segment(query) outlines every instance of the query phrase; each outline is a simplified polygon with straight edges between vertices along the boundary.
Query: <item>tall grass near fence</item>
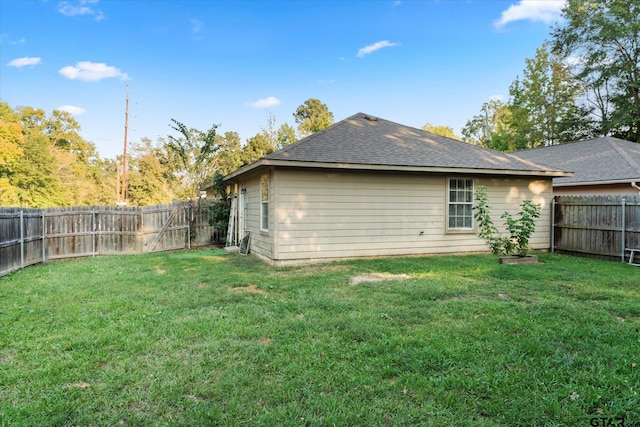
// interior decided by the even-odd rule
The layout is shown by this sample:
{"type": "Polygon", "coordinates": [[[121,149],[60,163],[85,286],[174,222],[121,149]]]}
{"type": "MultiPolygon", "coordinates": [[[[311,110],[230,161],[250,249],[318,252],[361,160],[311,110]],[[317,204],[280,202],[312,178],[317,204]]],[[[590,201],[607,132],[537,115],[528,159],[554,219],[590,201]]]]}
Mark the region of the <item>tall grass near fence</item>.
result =
{"type": "Polygon", "coordinates": [[[119,207],[109,206],[75,207],[46,209],[0,208],[0,276],[17,269],[54,259],[106,255],[154,252],[208,245],[218,238],[211,221],[212,212],[208,204],[195,213],[188,205],[181,203],[145,207],[119,207]],[[188,221],[191,216],[195,217],[195,221],[188,221]]]}

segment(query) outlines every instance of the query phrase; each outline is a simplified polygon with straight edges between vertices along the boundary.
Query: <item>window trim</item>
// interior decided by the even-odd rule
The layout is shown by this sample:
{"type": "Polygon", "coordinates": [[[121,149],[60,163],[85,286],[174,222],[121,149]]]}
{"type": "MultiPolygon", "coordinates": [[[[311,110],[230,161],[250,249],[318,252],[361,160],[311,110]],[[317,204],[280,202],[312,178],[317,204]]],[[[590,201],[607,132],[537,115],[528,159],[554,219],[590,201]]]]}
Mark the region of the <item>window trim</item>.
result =
{"type": "Polygon", "coordinates": [[[269,232],[269,186],[270,182],[269,175],[268,173],[260,176],[260,192],[259,196],[260,214],[260,231],[265,232],[269,232]],[[266,200],[263,200],[264,192],[266,188],[266,200]],[[266,181],[266,187],[264,186],[266,181]],[[264,211],[266,206],[266,212],[264,211]],[[264,223],[266,218],[266,224],[264,223]],[[263,226],[266,225],[266,228],[263,226]]]}
{"type": "MultiPolygon", "coordinates": [[[[469,202],[451,202],[450,198],[451,184],[453,180],[459,181],[461,180],[465,181],[470,180],[472,186],[471,190],[473,195],[470,204],[472,209],[475,205],[475,195],[476,183],[474,177],[462,176],[448,176],[446,179],[445,189],[446,187],[445,196],[445,228],[447,234],[475,234],[476,230],[476,225],[472,210],[471,223],[471,227],[450,227],[450,207],[452,204],[459,205],[469,205],[469,202]]],[[[466,190],[466,183],[465,188],[466,190]]]]}

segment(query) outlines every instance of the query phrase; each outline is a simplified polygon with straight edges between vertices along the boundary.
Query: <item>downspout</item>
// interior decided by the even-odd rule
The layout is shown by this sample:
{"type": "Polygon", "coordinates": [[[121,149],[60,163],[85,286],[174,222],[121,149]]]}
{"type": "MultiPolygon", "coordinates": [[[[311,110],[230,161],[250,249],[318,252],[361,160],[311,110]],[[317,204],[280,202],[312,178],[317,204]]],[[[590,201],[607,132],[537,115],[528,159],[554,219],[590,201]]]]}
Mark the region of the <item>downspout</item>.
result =
{"type": "Polygon", "coordinates": [[[639,187],[636,181],[632,181],[634,182],[631,182],[631,186],[635,188],[640,191],[640,185],[639,187]]]}

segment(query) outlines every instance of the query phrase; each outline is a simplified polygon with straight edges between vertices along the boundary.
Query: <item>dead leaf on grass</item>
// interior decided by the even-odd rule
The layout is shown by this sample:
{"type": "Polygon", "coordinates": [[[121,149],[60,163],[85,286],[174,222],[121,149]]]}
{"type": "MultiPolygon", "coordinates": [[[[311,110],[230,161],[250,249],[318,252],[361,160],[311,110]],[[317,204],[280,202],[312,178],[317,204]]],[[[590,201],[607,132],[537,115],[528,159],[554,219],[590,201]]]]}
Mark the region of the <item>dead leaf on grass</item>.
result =
{"type": "Polygon", "coordinates": [[[270,345],[273,341],[272,339],[267,337],[268,338],[265,338],[261,339],[260,344],[264,346],[266,346],[270,345]]]}
{"type": "Polygon", "coordinates": [[[85,389],[91,386],[89,383],[83,382],[77,382],[79,383],[70,384],[70,387],[76,388],[85,389]]]}

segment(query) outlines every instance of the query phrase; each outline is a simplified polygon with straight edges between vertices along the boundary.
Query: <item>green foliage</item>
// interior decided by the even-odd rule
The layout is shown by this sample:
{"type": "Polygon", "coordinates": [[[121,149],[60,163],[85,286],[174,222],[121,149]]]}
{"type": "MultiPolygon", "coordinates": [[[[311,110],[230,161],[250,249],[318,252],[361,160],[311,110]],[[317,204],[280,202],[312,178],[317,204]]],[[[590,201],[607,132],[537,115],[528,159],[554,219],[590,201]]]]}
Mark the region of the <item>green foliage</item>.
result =
{"type": "Polygon", "coordinates": [[[216,168],[216,172],[221,174],[226,175],[234,171],[243,164],[243,153],[240,136],[237,132],[225,132],[224,135],[216,135],[216,142],[219,147],[215,160],[216,168]]]}
{"type": "Polygon", "coordinates": [[[291,144],[295,143],[297,140],[295,130],[292,126],[287,123],[283,123],[278,129],[277,136],[277,149],[280,149],[291,144]]]}
{"type": "Polygon", "coordinates": [[[173,167],[172,172],[174,177],[180,185],[176,195],[186,203],[185,207],[189,216],[191,237],[195,239],[195,220],[202,207],[200,193],[215,174],[215,155],[219,148],[216,142],[216,130],[218,125],[214,124],[208,131],[204,132],[188,127],[175,119],[171,119],[174,124],[169,126],[181,135],[180,137],[168,136],[165,146],[173,167]]]}
{"type": "Polygon", "coordinates": [[[576,76],[588,89],[587,105],[596,108],[596,116],[599,133],[606,135],[611,134],[631,141],[640,142],[640,33],[640,0],[568,0],[563,9],[564,20],[552,30],[554,49],[567,57],[573,58],[577,64],[576,76]]]}
{"type": "Polygon", "coordinates": [[[295,121],[298,125],[298,130],[301,136],[304,137],[319,131],[328,127],[334,123],[333,113],[329,111],[328,106],[319,100],[314,98],[311,98],[306,100],[303,104],[299,106],[293,114],[295,121]]]}
{"type": "Polygon", "coordinates": [[[452,127],[444,125],[432,125],[431,123],[427,123],[421,127],[422,130],[453,139],[462,140],[461,136],[456,135],[452,127]]]}
{"type": "Polygon", "coordinates": [[[162,147],[155,147],[148,138],[143,138],[140,142],[131,144],[131,158],[129,162],[130,169],[128,173],[127,187],[128,202],[132,205],[145,206],[170,203],[174,198],[173,187],[167,182],[172,179],[168,165],[162,161],[166,154],[162,152],[162,147]]]}
{"type": "Polygon", "coordinates": [[[511,114],[508,118],[508,126],[497,135],[500,138],[509,140],[509,146],[517,150],[561,143],[578,139],[584,133],[574,134],[571,130],[589,128],[587,115],[589,111],[576,108],[577,99],[583,94],[583,87],[573,77],[571,68],[563,62],[563,58],[549,50],[549,45],[545,42],[541,48],[537,49],[535,58],[527,58],[522,80],[518,78],[511,84],[509,92],[511,99],[509,105],[511,114]]]}
{"type": "Polygon", "coordinates": [[[231,200],[227,191],[227,184],[223,181],[224,175],[218,172],[214,177],[213,182],[213,189],[216,197],[216,201],[210,208],[212,211],[212,215],[210,223],[216,230],[227,230],[228,228],[230,216],[231,200]]]}
{"type": "Polygon", "coordinates": [[[535,204],[530,200],[523,200],[520,206],[521,210],[517,214],[516,219],[509,212],[504,212],[500,217],[505,220],[506,227],[510,235],[510,241],[514,246],[509,245],[507,249],[511,252],[515,249],[517,255],[522,256],[526,256],[530,249],[528,242],[535,231],[535,222],[540,216],[541,209],[540,205],[535,204]]]}
{"type": "Polygon", "coordinates": [[[216,142],[216,130],[218,125],[214,124],[208,131],[204,132],[188,127],[175,119],[171,119],[172,123],[171,128],[180,134],[180,137],[168,136],[165,145],[172,167],[172,173],[181,185],[176,195],[182,200],[194,202],[199,199],[199,192],[201,188],[213,175],[215,171],[214,157],[219,147],[216,142]]]}
{"type": "Polygon", "coordinates": [[[481,108],[481,113],[468,120],[462,130],[464,141],[473,144],[495,149],[502,151],[509,151],[508,148],[503,149],[497,146],[494,135],[503,133],[507,126],[511,114],[508,105],[499,100],[495,99],[483,104],[481,108]]]}
{"type": "Polygon", "coordinates": [[[528,242],[535,231],[535,226],[536,220],[540,217],[541,207],[529,200],[524,200],[520,206],[521,210],[517,214],[515,218],[508,212],[504,212],[501,217],[505,222],[505,227],[509,233],[509,237],[505,237],[501,236],[491,217],[491,208],[488,204],[487,188],[484,186],[479,186],[475,193],[474,218],[477,222],[479,231],[478,236],[486,241],[493,254],[502,255],[513,255],[526,256],[530,249],[528,242]]]}
{"type": "Polygon", "coordinates": [[[14,110],[6,103],[0,103],[0,205],[7,206],[50,207],[78,205],[90,205],[113,200],[115,176],[105,172],[103,162],[98,156],[94,145],[84,140],[79,134],[80,126],[70,114],[60,111],[54,111],[49,117],[43,110],[30,107],[22,107],[14,110]]]}
{"type": "Polygon", "coordinates": [[[275,151],[275,146],[271,142],[268,136],[263,133],[259,133],[254,136],[248,139],[247,143],[243,151],[242,155],[243,163],[247,164],[251,163],[268,154],[275,151]]]}

